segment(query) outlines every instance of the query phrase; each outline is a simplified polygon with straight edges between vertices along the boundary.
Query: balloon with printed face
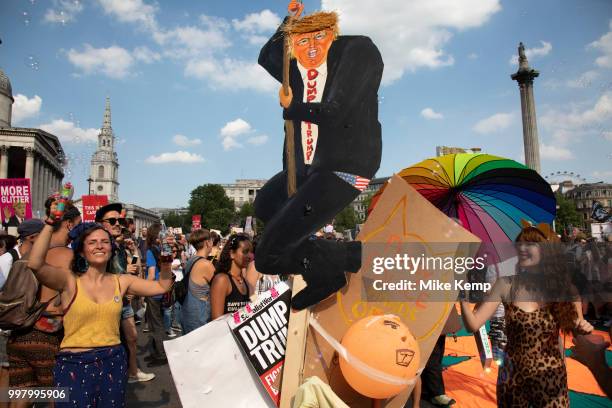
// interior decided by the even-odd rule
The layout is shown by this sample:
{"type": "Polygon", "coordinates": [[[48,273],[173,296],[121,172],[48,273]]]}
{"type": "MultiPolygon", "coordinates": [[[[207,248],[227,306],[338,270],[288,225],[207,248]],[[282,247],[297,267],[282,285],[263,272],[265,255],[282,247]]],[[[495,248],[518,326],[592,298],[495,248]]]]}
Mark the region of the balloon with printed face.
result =
{"type": "MultiPolygon", "coordinates": [[[[348,351],[350,360],[352,356],[374,369],[387,375],[404,380],[410,380],[414,379],[420,363],[420,352],[418,342],[404,323],[396,315],[385,315],[383,316],[369,316],[354,323],[348,330],[342,340],[342,344],[348,351]]],[[[373,374],[368,374],[366,369],[357,364],[352,363],[340,357],[340,366],[342,373],[349,385],[362,395],[376,399],[384,399],[392,397],[403,391],[409,385],[385,380],[373,374]]]]}

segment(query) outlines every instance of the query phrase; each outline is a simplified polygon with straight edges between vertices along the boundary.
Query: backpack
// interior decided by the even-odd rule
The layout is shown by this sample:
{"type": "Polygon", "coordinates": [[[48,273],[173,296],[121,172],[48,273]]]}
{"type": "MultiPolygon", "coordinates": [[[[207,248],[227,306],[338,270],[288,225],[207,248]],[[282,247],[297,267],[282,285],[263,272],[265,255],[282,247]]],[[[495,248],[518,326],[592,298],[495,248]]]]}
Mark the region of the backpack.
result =
{"type": "Polygon", "coordinates": [[[14,261],[6,281],[0,292],[0,329],[5,330],[26,329],[32,327],[40,317],[45,310],[48,304],[55,299],[58,295],[46,302],[40,302],[39,297],[40,285],[34,273],[28,266],[28,255],[14,261]]]}
{"type": "Polygon", "coordinates": [[[189,261],[185,269],[182,280],[175,283],[174,286],[174,291],[175,299],[182,305],[187,297],[187,293],[189,289],[189,281],[190,273],[195,263],[201,259],[204,259],[204,257],[198,256],[193,256],[189,261]]]}

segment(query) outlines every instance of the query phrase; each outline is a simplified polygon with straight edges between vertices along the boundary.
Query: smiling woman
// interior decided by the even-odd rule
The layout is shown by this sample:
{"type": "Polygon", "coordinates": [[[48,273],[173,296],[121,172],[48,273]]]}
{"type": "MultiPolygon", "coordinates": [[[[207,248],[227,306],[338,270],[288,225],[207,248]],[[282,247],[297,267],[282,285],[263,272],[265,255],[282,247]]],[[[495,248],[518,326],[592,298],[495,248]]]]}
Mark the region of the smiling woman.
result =
{"type": "MultiPolygon", "coordinates": [[[[147,281],[130,274],[118,275],[108,272],[110,261],[113,256],[113,239],[101,224],[88,223],[79,225],[80,233],[73,243],[74,259],[71,269],[55,267],[46,263],[45,259],[53,229],[52,225],[45,226],[31,252],[28,265],[42,284],[60,292],[61,305],[64,312],[64,336],[54,369],[55,386],[70,388],[69,406],[83,406],[94,405],[112,407],[125,407],[125,389],[127,382],[127,364],[125,351],[120,342],[119,330],[123,295],[148,296],[160,295],[168,291],[172,284],[172,274],[169,263],[161,265],[160,279],[156,281],[147,281]]],[[[49,224],[62,216],[54,213],[49,224]]]]}

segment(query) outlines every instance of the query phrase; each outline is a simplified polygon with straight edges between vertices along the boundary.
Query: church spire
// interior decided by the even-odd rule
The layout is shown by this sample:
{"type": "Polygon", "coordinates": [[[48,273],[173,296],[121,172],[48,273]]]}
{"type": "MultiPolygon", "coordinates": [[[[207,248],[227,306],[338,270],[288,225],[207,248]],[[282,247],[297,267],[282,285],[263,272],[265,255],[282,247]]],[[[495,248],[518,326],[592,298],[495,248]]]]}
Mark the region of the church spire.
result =
{"type": "Polygon", "coordinates": [[[111,121],[111,113],[110,98],[107,96],[106,98],[105,109],[103,125],[103,129],[108,129],[112,130],[111,121]]]}

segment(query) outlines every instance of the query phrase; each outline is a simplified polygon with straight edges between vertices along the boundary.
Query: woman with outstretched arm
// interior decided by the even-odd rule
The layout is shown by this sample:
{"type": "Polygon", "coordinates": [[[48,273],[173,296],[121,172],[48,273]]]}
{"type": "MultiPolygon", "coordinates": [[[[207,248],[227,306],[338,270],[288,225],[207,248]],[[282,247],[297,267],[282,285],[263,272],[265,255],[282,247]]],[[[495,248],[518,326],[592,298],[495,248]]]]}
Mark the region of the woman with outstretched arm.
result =
{"type": "Polygon", "coordinates": [[[51,266],[45,260],[55,220],[62,217],[57,215],[48,219],[30,254],[28,265],[36,275],[40,283],[60,292],[61,306],[64,312],[64,335],[54,369],[55,386],[69,389],[69,404],[61,403],[57,406],[90,406],[125,407],[125,393],[127,381],[127,369],[126,352],[121,344],[119,331],[123,296],[127,295],[142,296],[160,295],[168,291],[173,283],[170,263],[162,263],[160,281],[149,281],[130,274],[117,275],[109,272],[110,261],[114,255],[113,237],[100,224],[92,223],[81,224],[79,236],[72,244],[74,258],[70,269],[51,266]]]}

